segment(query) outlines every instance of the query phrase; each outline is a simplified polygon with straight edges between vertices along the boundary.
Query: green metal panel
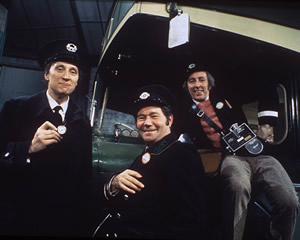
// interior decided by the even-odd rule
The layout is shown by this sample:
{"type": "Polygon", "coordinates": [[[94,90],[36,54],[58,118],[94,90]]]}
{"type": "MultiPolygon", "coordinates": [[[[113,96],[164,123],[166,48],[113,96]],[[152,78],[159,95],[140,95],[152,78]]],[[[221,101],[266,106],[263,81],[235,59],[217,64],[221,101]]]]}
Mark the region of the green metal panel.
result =
{"type": "Polygon", "coordinates": [[[121,171],[129,167],[132,162],[144,149],[144,145],[140,143],[138,139],[134,139],[129,137],[123,137],[115,141],[113,137],[94,136],[93,143],[93,167],[96,168],[99,173],[110,173],[114,172],[121,171]]]}
{"type": "Polygon", "coordinates": [[[93,138],[93,177],[97,184],[104,184],[108,179],[111,174],[115,172],[119,172],[129,167],[135,158],[142,152],[144,148],[144,144],[140,143],[139,139],[135,138],[126,137],[122,137],[116,140],[113,136],[104,136],[94,135],[93,138]]]}

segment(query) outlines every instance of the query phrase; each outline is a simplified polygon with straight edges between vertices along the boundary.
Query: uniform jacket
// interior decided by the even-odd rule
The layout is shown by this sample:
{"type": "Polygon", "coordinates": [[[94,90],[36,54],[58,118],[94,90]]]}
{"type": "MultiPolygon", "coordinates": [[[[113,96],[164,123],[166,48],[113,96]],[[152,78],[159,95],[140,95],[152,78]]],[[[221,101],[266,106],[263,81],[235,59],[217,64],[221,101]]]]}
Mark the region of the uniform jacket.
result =
{"type": "Polygon", "coordinates": [[[135,159],[130,169],[137,171],[143,176],[140,180],[146,186],[143,190],[135,194],[131,194],[121,191],[115,197],[111,197],[108,203],[113,213],[119,217],[113,226],[111,230],[118,234],[123,231],[123,236],[130,238],[138,237],[136,238],[187,239],[204,239],[206,199],[206,180],[204,176],[203,167],[198,153],[192,145],[180,143],[172,133],[145,151],[135,159]],[[150,160],[145,164],[141,161],[146,161],[150,155],[150,160]],[[123,230],[116,227],[123,226],[123,230]]]}
{"type": "MultiPolygon", "coordinates": [[[[187,99],[180,109],[180,117],[179,122],[180,122],[177,126],[177,133],[187,133],[194,143],[198,148],[209,149],[214,148],[204,132],[202,127],[200,123],[200,118],[196,115],[190,112],[190,108],[193,102],[191,99],[187,99]]],[[[237,123],[239,124],[248,122],[243,111],[242,107],[242,103],[238,102],[234,102],[229,99],[226,99],[218,96],[214,90],[210,94],[209,98],[218,118],[223,126],[223,130],[226,134],[233,123],[237,123]]],[[[269,124],[272,126],[278,124],[278,117],[272,116],[275,114],[267,114],[270,113],[278,113],[278,96],[275,88],[269,88],[269,94],[264,97],[259,99],[258,108],[258,120],[259,124],[269,124]]]]}
{"type": "Polygon", "coordinates": [[[0,225],[2,234],[25,235],[60,236],[76,234],[76,230],[80,228],[79,221],[81,214],[80,209],[85,208],[87,195],[89,191],[91,164],[91,129],[87,118],[84,114],[71,99],[66,114],[66,123],[67,131],[60,143],[54,144],[39,152],[28,155],[29,146],[37,129],[47,120],[58,126],[47,100],[45,91],[32,96],[13,99],[5,103],[0,116],[0,145],[1,201],[1,208],[6,210],[2,217],[0,225]],[[30,156],[30,163],[25,162],[30,156]]]}

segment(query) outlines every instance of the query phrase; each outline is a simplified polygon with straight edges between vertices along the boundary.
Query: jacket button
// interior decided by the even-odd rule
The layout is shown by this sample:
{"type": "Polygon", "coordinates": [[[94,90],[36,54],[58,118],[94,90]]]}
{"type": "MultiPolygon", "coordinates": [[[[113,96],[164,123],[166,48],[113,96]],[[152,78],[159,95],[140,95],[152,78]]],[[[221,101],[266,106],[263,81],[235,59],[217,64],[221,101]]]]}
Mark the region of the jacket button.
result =
{"type": "Polygon", "coordinates": [[[116,216],[119,220],[121,218],[121,214],[119,213],[117,213],[116,216]]]}
{"type": "Polygon", "coordinates": [[[9,157],[10,156],[10,152],[6,152],[4,156],[5,159],[9,157]]]}
{"type": "Polygon", "coordinates": [[[125,201],[126,200],[130,199],[129,198],[129,197],[126,193],[124,196],[125,201]]]}

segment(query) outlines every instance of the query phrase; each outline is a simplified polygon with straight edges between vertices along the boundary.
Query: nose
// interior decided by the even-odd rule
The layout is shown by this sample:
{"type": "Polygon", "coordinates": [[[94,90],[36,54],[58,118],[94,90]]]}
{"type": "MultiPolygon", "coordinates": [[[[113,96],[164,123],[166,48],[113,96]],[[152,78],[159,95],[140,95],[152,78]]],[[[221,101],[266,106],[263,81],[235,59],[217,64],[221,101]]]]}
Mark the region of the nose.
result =
{"type": "Polygon", "coordinates": [[[70,75],[69,71],[65,71],[63,77],[63,79],[67,80],[70,79],[70,75]]]}
{"type": "Polygon", "coordinates": [[[202,86],[201,85],[200,81],[197,79],[195,82],[195,86],[198,87],[202,86]]]}
{"type": "Polygon", "coordinates": [[[150,118],[148,117],[147,117],[144,122],[144,125],[148,127],[152,125],[152,122],[150,118]]]}

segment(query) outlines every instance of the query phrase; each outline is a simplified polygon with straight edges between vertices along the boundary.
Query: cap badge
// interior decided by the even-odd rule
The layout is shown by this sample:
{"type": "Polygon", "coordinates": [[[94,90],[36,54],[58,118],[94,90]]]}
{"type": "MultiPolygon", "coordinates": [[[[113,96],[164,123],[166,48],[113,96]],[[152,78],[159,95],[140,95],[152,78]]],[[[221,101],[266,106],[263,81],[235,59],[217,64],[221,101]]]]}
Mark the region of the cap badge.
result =
{"type": "Polygon", "coordinates": [[[145,153],[142,157],[142,163],[145,164],[146,164],[150,161],[151,157],[150,153],[146,152],[148,153],[145,153]]]}
{"type": "Polygon", "coordinates": [[[66,49],[70,52],[75,52],[73,53],[77,52],[77,46],[76,45],[72,43],[68,43],[66,46],[66,49]]]}
{"type": "Polygon", "coordinates": [[[139,98],[143,100],[148,98],[150,95],[148,92],[143,92],[140,96],[139,98]]]}
{"type": "Polygon", "coordinates": [[[217,110],[218,109],[222,109],[224,105],[224,103],[222,102],[218,102],[216,105],[217,110]]]}
{"type": "Polygon", "coordinates": [[[192,69],[196,67],[196,64],[193,63],[189,65],[188,68],[188,69],[192,69]]]}

